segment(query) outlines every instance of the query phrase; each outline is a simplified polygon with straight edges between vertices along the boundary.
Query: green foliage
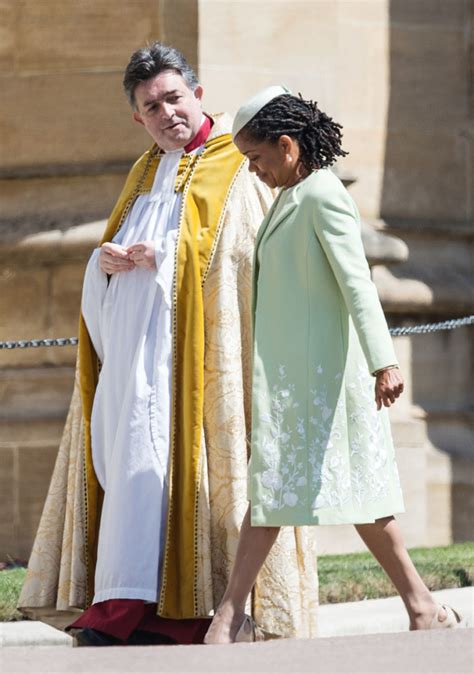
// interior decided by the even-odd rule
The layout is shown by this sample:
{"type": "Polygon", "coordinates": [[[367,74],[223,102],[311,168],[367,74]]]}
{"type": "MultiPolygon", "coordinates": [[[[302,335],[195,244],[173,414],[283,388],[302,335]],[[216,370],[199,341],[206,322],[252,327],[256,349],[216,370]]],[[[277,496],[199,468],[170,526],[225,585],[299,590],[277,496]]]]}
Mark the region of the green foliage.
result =
{"type": "Polygon", "coordinates": [[[19,567],[0,571],[0,621],[8,621],[21,619],[21,615],[17,610],[17,604],[24,578],[26,573],[26,569],[19,567]]]}
{"type": "MultiPolygon", "coordinates": [[[[368,552],[347,555],[321,556],[318,561],[320,587],[319,591],[320,603],[334,603],[386,597],[396,595],[396,590],[374,558],[368,552]]],[[[470,586],[474,584],[474,543],[465,543],[439,548],[415,548],[408,552],[428,588],[433,590],[470,586]]]]}

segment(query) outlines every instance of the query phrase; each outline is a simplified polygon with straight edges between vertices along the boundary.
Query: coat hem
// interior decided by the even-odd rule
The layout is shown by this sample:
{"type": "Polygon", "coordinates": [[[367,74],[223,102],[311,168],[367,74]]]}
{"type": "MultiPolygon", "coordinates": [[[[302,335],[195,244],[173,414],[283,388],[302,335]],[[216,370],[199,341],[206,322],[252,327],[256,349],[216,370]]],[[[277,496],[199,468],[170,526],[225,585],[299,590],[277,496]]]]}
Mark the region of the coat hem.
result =
{"type": "Polygon", "coordinates": [[[252,508],[251,521],[251,526],[258,526],[272,527],[289,526],[295,527],[306,526],[316,526],[358,525],[374,523],[376,520],[405,513],[405,509],[403,503],[393,507],[388,507],[373,511],[369,513],[348,513],[346,514],[338,512],[317,514],[317,512],[303,516],[291,516],[290,514],[279,517],[278,515],[266,516],[262,513],[258,514],[254,513],[252,508]]]}

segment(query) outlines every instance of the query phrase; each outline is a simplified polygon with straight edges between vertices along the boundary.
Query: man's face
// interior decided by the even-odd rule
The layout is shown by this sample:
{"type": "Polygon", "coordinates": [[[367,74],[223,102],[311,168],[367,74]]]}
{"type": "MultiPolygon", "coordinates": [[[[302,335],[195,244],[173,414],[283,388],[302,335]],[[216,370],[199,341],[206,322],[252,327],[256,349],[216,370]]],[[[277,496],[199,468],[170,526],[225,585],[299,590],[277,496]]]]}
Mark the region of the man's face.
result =
{"type": "Polygon", "coordinates": [[[137,110],[134,114],[134,120],[144,126],[159,148],[165,151],[173,151],[184,147],[195,137],[201,125],[202,117],[201,99],[203,90],[200,85],[193,91],[189,88],[182,76],[173,71],[164,71],[158,75],[138,85],[135,90],[135,98],[137,110]]]}

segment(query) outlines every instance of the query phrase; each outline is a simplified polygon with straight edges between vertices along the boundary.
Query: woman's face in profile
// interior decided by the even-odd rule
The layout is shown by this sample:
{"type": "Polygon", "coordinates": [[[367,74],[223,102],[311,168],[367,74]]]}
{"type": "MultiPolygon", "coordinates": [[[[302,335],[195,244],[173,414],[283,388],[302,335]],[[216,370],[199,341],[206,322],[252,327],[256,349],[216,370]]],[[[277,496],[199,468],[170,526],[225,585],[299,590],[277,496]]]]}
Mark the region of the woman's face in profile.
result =
{"type": "Polygon", "coordinates": [[[296,143],[287,136],[282,136],[275,142],[254,140],[242,131],[237,136],[234,141],[239,150],[249,161],[249,171],[254,172],[260,180],[271,188],[282,187],[288,187],[298,162],[299,150],[296,143]]]}

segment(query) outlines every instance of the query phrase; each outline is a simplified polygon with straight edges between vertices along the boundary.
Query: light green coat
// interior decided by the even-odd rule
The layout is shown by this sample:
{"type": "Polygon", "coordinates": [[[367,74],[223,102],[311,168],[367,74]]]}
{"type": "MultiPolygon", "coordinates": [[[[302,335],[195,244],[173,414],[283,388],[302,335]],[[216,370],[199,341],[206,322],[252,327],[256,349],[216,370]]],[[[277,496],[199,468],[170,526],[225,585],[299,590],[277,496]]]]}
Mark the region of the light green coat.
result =
{"type": "Polygon", "coordinates": [[[374,371],[397,362],[385,319],[364,253],[360,232],[360,221],[356,206],[338,178],[329,170],[323,168],[292,188],[281,192],[258,232],[254,264],[254,342],[252,432],[249,494],[253,525],[287,525],[363,523],[404,510],[386,410],[377,413],[374,397],[374,371]]]}

